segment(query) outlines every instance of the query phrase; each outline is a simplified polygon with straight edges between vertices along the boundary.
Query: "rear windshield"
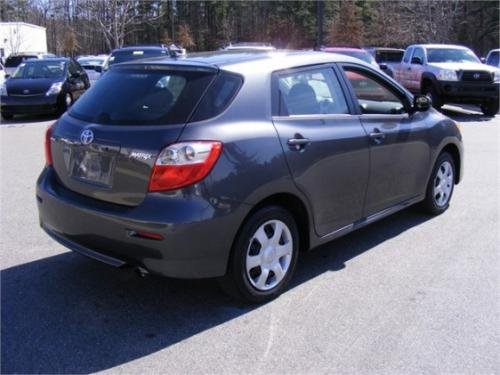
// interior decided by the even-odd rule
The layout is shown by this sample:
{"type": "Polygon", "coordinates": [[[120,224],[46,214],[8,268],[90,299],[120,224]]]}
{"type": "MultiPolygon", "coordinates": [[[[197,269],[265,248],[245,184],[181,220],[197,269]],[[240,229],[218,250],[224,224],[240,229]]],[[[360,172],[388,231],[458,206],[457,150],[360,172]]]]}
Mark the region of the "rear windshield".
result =
{"type": "Polygon", "coordinates": [[[110,57],[108,63],[109,66],[119,63],[134,60],[162,56],[168,56],[168,51],[164,49],[145,49],[143,50],[121,50],[113,52],[110,57]]]}
{"type": "Polygon", "coordinates": [[[5,66],[10,68],[19,66],[21,63],[22,62],[28,59],[34,58],[38,57],[35,55],[20,55],[16,56],[9,56],[6,60],[5,66]]]}
{"type": "Polygon", "coordinates": [[[376,54],[376,61],[379,63],[397,63],[401,62],[404,52],[405,51],[377,51],[376,54]]]}
{"type": "Polygon", "coordinates": [[[201,97],[215,76],[215,71],[199,70],[154,70],[135,67],[115,67],[103,75],[70,109],[69,115],[82,120],[101,124],[118,125],[133,125],[174,124],[185,123],[201,97]]]}

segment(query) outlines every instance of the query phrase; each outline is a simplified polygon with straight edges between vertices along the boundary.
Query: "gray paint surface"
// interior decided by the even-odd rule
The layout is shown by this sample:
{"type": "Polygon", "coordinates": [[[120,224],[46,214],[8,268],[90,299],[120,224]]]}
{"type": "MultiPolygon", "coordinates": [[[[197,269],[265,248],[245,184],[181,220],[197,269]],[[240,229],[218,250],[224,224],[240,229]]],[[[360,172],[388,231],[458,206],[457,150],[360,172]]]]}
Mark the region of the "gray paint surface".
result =
{"type": "Polygon", "coordinates": [[[43,138],[45,127],[53,122],[18,118],[13,125],[4,122],[0,127],[1,199],[0,231],[1,235],[1,373],[82,373],[102,371],[109,373],[217,373],[226,374],[258,372],[281,373],[351,373],[378,374],[456,373],[473,374],[498,372],[499,363],[499,236],[499,159],[500,117],[490,120],[474,112],[465,116],[449,111],[462,125],[465,148],[466,177],[456,189],[450,209],[445,214],[429,220],[411,208],[304,255],[300,260],[296,280],[290,290],[275,301],[255,309],[236,306],[210,281],[178,281],[161,278],[140,279],[131,273],[115,270],[73,253],[53,241],[38,228],[34,182],[43,164],[43,138]]]}

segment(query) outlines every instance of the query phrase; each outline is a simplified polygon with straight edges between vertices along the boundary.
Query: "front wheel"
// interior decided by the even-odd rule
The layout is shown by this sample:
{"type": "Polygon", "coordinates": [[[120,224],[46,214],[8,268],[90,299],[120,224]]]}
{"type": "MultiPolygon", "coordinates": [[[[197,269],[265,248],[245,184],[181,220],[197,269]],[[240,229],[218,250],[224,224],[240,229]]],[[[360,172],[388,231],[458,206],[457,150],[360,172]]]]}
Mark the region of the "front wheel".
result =
{"type": "Polygon", "coordinates": [[[434,108],[439,110],[442,106],[443,105],[443,101],[436,88],[431,84],[423,88],[423,94],[427,95],[431,98],[432,104],[434,108]]]}
{"type": "Polygon", "coordinates": [[[423,202],[423,206],[426,212],[433,215],[437,215],[442,213],[447,210],[454,190],[455,174],[455,164],[453,158],[446,152],[441,153],[436,162],[427,187],[426,196],[425,200],[423,202]]]}
{"type": "Polygon", "coordinates": [[[73,103],[73,98],[71,94],[69,93],[65,93],[62,97],[59,102],[59,108],[58,110],[59,114],[62,114],[67,111],[67,110],[73,103]]]}
{"type": "Polygon", "coordinates": [[[1,112],[1,115],[2,119],[7,120],[9,120],[13,118],[13,114],[11,113],[1,112]]]}
{"type": "Polygon", "coordinates": [[[235,241],[228,266],[227,274],[219,280],[224,290],[237,299],[252,303],[262,303],[274,299],[283,292],[293,275],[297,261],[299,249],[299,234],[294,218],[288,211],[278,206],[269,206],[256,211],[243,225],[235,241]]]}
{"type": "Polygon", "coordinates": [[[499,109],[499,102],[497,98],[496,100],[492,100],[485,102],[481,105],[481,109],[485,116],[494,116],[498,113],[499,109]]]}

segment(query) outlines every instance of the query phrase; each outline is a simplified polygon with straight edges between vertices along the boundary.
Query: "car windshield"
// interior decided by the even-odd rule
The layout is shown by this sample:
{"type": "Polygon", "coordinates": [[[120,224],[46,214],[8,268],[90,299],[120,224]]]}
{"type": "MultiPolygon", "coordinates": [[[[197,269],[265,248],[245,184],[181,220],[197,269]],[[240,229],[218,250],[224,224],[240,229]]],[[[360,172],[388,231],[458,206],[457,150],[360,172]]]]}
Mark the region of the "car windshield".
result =
{"type": "Polygon", "coordinates": [[[19,66],[12,76],[11,78],[16,79],[56,78],[63,77],[65,70],[66,62],[62,61],[48,61],[38,60],[36,61],[28,61],[19,65],[19,66]]]}
{"type": "Polygon", "coordinates": [[[168,70],[168,67],[158,67],[158,69],[152,70],[134,66],[123,66],[113,68],[101,77],[71,108],[69,115],[82,120],[102,124],[115,125],[184,124],[214,77],[215,72],[204,70],[168,70]]]}
{"type": "Polygon", "coordinates": [[[119,63],[133,60],[153,57],[164,56],[168,55],[168,51],[165,49],[161,49],[156,49],[131,50],[121,50],[113,52],[109,59],[108,64],[110,66],[119,63]]]}
{"type": "Polygon", "coordinates": [[[102,58],[80,58],[82,59],[78,59],[78,63],[83,66],[83,65],[96,66],[102,66],[104,62],[104,59],[102,58]]]}
{"type": "Polygon", "coordinates": [[[491,52],[486,63],[489,65],[500,67],[499,51],[495,51],[491,52]]]}
{"type": "Polygon", "coordinates": [[[5,67],[11,68],[19,66],[23,61],[30,59],[32,59],[38,57],[34,55],[19,55],[17,56],[9,56],[6,60],[5,67]]]}
{"type": "Polygon", "coordinates": [[[480,61],[477,57],[471,50],[462,48],[427,48],[427,59],[429,63],[440,63],[455,62],[460,63],[467,62],[480,63],[480,61]]]}
{"type": "Polygon", "coordinates": [[[347,51],[342,50],[338,51],[334,51],[334,53],[337,53],[349,56],[360,59],[361,60],[370,64],[373,64],[375,61],[373,57],[367,52],[361,51],[347,51]]]}
{"type": "Polygon", "coordinates": [[[376,52],[376,58],[375,58],[378,63],[397,63],[401,62],[404,52],[405,51],[387,51],[381,50],[376,52]]]}

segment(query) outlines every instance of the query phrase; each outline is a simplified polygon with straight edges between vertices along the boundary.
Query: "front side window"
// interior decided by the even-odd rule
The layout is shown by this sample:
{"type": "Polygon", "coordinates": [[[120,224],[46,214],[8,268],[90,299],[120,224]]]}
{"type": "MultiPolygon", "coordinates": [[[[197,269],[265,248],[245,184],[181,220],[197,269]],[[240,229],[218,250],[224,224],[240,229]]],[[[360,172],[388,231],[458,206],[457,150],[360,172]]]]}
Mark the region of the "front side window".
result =
{"type": "Polygon", "coordinates": [[[347,77],[354,91],[360,109],[363,114],[401,114],[406,112],[403,103],[395,93],[377,80],[368,73],[358,69],[353,69],[346,67],[344,69],[347,77]]]}
{"type": "Polygon", "coordinates": [[[280,75],[278,79],[280,102],[280,115],[299,115],[322,114],[347,114],[349,112],[345,98],[339,83],[331,68],[325,68],[291,73],[280,75]]]}
{"type": "Polygon", "coordinates": [[[410,57],[412,53],[413,49],[414,48],[410,48],[406,50],[403,57],[403,62],[405,63],[409,63],[410,61],[410,57]]]}
{"type": "Polygon", "coordinates": [[[499,52],[500,51],[494,51],[492,52],[491,52],[486,63],[493,66],[500,67],[499,52]]]}
{"type": "Polygon", "coordinates": [[[424,56],[423,49],[421,48],[415,48],[414,51],[412,59],[414,58],[418,58],[423,65],[424,60],[424,56]]]}
{"type": "Polygon", "coordinates": [[[101,124],[116,125],[178,124],[185,123],[203,94],[214,78],[215,72],[203,70],[182,70],[165,68],[157,70],[140,67],[123,67],[113,68],[101,77],[70,109],[69,115],[82,120],[101,124]]]}

